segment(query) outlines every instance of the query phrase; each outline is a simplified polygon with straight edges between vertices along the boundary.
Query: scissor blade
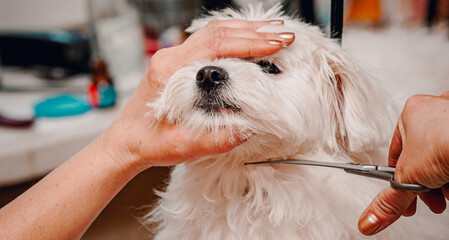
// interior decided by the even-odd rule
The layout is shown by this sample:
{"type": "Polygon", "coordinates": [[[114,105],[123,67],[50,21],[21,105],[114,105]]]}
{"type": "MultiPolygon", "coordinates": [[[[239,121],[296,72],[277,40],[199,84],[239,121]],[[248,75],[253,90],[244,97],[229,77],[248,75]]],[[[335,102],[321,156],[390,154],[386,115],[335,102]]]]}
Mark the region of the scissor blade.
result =
{"type": "Polygon", "coordinates": [[[395,182],[393,176],[394,176],[395,168],[393,167],[380,166],[372,165],[368,165],[356,163],[337,163],[316,161],[300,159],[296,160],[290,159],[284,160],[269,160],[257,162],[248,162],[243,165],[269,164],[294,164],[301,165],[316,166],[336,168],[344,169],[348,173],[385,180],[389,180],[392,187],[398,189],[407,191],[418,192],[424,192],[432,190],[422,185],[416,184],[407,184],[395,182]]]}
{"type": "Polygon", "coordinates": [[[294,164],[301,165],[316,166],[327,167],[344,169],[348,170],[348,169],[360,171],[367,171],[371,170],[371,167],[375,168],[375,166],[366,165],[362,165],[357,163],[341,163],[325,162],[309,160],[297,159],[287,159],[285,160],[271,160],[256,162],[248,162],[244,164],[246,165],[267,164],[294,164]]]}

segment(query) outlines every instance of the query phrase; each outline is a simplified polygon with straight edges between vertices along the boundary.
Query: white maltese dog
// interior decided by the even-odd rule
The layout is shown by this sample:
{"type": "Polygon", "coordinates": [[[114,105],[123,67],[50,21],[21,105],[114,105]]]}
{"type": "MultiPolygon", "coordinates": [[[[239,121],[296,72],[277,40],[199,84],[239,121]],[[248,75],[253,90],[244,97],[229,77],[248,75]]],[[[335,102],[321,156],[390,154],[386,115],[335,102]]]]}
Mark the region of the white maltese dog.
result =
{"type": "Polygon", "coordinates": [[[365,239],[449,239],[449,217],[437,218],[426,209],[412,218],[401,219],[383,232],[373,237],[363,236],[357,229],[358,218],[374,197],[388,182],[348,174],[341,170],[306,166],[284,165],[244,166],[244,162],[253,162],[271,159],[297,158],[339,163],[356,162],[386,165],[387,148],[397,117],[397,113],[383,92],[365,75],[363,70],[333,41],[325,37],[318,27],[308,25],[281,14],[279,5],[265,11],[261,5],[251,5],[247,8],[239,11],[229,9],[195,20],[187,31],[193,32],[205,26],[210,20],[219,19],[271,20],[280,18],[286,22],[283,26],[267,25],[257,30],[263,32],[294,32],[297,38],[292,45],[271,56],[261,58],[241,59],[234,58],[197,62],[176,72],[169,80],[159,99],[149,104],[156,118],[181,125],[197,133],[226,128],[232,132],[239,131],[250,132],[254,134],[248,141],[227,153],[204,158],[174,167],[167,190],[159,193],[161,198],[156,207],[147,217],[147,223],[158,223],[156,239],[246,239],[365,239]]]}

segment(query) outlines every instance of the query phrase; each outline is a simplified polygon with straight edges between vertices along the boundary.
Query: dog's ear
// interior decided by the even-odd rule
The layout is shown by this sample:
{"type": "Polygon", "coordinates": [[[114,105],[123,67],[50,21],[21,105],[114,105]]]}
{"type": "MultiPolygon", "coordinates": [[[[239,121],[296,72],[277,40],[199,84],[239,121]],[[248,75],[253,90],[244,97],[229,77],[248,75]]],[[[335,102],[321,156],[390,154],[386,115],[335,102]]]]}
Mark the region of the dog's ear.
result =
{"type": "Polygon", "coordinates": [[[394,111],[386,95],[374,84],[370,80],[361,68],[338,47],[331,44],[330,48],[321,48],[316,50],[314,54],[315,58],[315,63],[318,68],[318,78],[315,82],[318,96],[321,103],[323,119],[324,136],[323,136],[326,145],[335,150],[343,147],[346,151],[355,152],[369,151],[382,144],[386,143],[391,136],[394,125],[394,111]]]}

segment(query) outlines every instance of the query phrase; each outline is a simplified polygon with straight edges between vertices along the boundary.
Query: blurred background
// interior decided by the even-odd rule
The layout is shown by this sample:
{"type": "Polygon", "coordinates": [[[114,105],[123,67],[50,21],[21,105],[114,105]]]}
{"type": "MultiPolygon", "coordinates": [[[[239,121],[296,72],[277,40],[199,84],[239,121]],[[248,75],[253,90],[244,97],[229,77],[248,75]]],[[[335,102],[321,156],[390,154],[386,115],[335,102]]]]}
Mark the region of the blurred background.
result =
{"type": "MultiPolygon", "coordinates": [[[[159,49],[179,44],[188,36],[183,32],[192,19],[208,10],[219,9],[229,6],[244,6],[249,3],[264,2],[268,7],[282,1],[285,11],[298,16],[308,23],[319,26],[325,33],[329,34],[331,0],[268,0],[262,1],[240,0],[211,1],[207,0],[0,0],[0,207],[5,205],[95,138],[109,125],[136,87],[143,75],[146,65],[153,54],[159,49]]],[[[422,78],[429,79],[426,85],[416,86],[416,93],[438,94],[432,89],[449,90],[449,79],[446,83],[440,80],[449,78],[449,0],[345,0],[344,7],[343,47],[376,76],[388,79],[392,88],[397,78],[422,78]]],[[[149,231],[138,223],[138,219],[156,199],[152,189],[163,189],[170,168],[152,168],[139,175],[123,189],[88,230],[83,239],[146,239],[149,231]]],[[[398,95],[399,103],[409,97],[398,95]]]]}

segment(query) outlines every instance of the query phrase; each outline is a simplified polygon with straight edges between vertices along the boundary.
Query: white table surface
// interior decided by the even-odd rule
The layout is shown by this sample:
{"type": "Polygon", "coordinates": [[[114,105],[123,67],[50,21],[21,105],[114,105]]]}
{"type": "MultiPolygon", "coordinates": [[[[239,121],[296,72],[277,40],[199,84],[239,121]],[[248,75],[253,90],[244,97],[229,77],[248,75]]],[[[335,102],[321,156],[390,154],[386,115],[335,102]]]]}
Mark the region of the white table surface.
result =
{"type": "MultiPolygon", "coordinates": [[[[32,127],[23,129],[0,127],[0,187],[15,184],[37,177],[44,175],[59,165],[85,146],[100,134],[113,120],[143,76],[142,72],[136,72],[125,77],[115,82],[119,97],[116,107],[105,109],[94,109],[84,114],[76,116],[56,118],[38,118],[32,127]]],[[[45,92],[0,92],[0,113],[7,115],[24,116],[32,114],[33,105],[41,99],[56,94],[45,92]]]]}

